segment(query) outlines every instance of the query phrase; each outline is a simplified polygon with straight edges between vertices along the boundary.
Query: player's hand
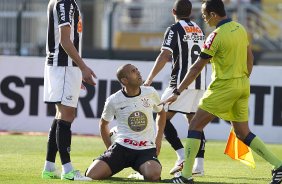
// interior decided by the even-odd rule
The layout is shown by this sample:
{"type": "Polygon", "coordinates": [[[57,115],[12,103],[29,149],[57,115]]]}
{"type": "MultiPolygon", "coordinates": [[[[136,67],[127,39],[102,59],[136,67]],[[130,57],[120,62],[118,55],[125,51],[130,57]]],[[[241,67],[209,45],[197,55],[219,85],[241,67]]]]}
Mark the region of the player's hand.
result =
{"type": "Polygon", "coordinates": [[[169,105],[176,101],[178,96],[178,95],[173,94],[166,99],[162,100],[160,104],[157,105],[163,105],[168,104],[169,105]]]}
{"type": "Polygon", "coordinates": [[[146,81],[142,84],[145,86],[150,86],[152,82],[152,80],[146,79],[146,81]]]}
{"type": "Polygon", "coordinates": [[[93,78],[97,78],[95,73],[88,67],[87,66],[81,70],[82,72],[82,77],[83,81],[89,84],[94,86],[95,84],[96,86],[96,83],[93,78]]]}
{"type": "Polygon", "coordinates": [[[158,156],[160,152],[161,148],[162,141],[162,137],[156,137],[155,143],[156,145],[156,155],[158,156]]]}

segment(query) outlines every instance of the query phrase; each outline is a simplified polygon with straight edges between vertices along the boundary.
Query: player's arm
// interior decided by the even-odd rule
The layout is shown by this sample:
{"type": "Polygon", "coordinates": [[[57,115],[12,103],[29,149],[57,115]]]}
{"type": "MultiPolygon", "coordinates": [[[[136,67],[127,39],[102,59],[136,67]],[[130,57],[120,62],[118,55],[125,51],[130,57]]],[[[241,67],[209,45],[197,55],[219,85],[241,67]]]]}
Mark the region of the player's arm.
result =
{"type": "Polygon", "coordinates": [[[183,80],[180,84],[178,88],[178,92],[180,92],[180,93],[190,85],[197,77],[201,72],[202,70],[210,60],[212,58],[210,57],[205,58],[200,56],[196,61],[188,70],[183,80]]]}
{"type": "Polygon", "coordinates": [[[248,45],[247,50],[247,62],[248,76],[250,76],[252,72],[253,66],[253,62],[254,58],[250,45],[248,45]]]}
{"type": "Polygon", "coordinates": [[[83,78],[84,81],[91,85],[95,85],[96,84],[93,79],[92,76],[95,78],[96,78],[96,76],[94,72],[87,66],[79,55],[78,51],[77,50],[70,39],[71,27],[68,25],[63,25],[65,26],[61,26],[59,30],[60,30],[60,43],[63,48],[67,54],[71,57],[74,62],[75,62],[82,72],[83,78]]]}
{"type": "Polygon", "coordinates": [[[100,134],[105,145],[107,149],[110,147],[111,143],[110,136],[109,137],[110,132],[109,125],[108,127],[109,122],[105,120],[102,118],[101,117],[99,124],[100,134]]]}
{"type": "Polygon", "coordinates": [[[163,68],[168,61],[171,61],[172,56],[171,55],[171,51],[167,49],[163,49],[159,55],[158,56],[151,71],[146,80],[144,83],[145,86],[150,86],[154,78],[163,68]]]}
{"type": "Polygon", "coordinates": [[[163,108],[161,111],[157,113],[156,121],[157,123],[157,131],[156,138],[155,142],[157,151],[157,155],[159,155],[161,148],[161,146],[163,135],[166,122],[166,114],[163,108]]]}

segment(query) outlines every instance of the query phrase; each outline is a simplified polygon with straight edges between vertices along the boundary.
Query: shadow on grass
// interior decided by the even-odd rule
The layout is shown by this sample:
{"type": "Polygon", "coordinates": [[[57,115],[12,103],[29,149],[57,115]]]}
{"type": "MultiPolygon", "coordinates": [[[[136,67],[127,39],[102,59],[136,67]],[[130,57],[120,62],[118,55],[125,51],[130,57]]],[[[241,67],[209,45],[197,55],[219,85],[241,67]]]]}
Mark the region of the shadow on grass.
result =
{"type": "MultiPolygon", "coordinates": [[[[121,182],[124,183],[153,183],[151,182],[150,182],[142,180],[131,179],[127,178],[117,177],[112,177],[106,180],[108,184],[109,183],[121,182]]],[[[195,181],[196,184],[232,184],[232,182],[217,182],[219,181],[213,182],[199,182],[195,181]]],[[[163,181],[157,182],[153,182],[156,183],[169,183],[167,182],[168,180],[166,179],[161,180],[163,181]]]]}
{"type": "MultiPolygon", "coordinates": [[[[195,184],[234,184],[234,180],[243,179],[250,181],[255,181],[259,180],[260,181],[265,180],[266,182],[269,181],[265,178],[259,178],[241,177],[223,177],[230,180],[229,182],[211,181],[195,181],[194,180],[195,184]]],[[[139,183],[152,183],[147,181],[142,180],[138,180],[129,178],[119,177],[112,177],[105,180],[99,180],[99,183],[134,183],[138,184],[139,183]]],[[[161,181],[159,182],[153,182],[156,183],[168,183],[166,178],[161,181]]],[[[213,176],[213,177],[210,178],[218,178],[213,176]]],[[[242,184],[248,184],[246,183],[239,183],[242,184]]],[[[221,179],[223,178],[221,177],[217,177],[221,179]]]]}
{"type": "Polygon", "coordinates": [[[247,177],[243,177],[245,176],[240,177],[224,176],[226,177],[220,176],[207,176],[210,178],[214,180],[216,180],[218,178],[220,180],[224,179],[225,180],[229,180],[227,183],[226,181],[222,182],[217,181],[215,182],[202,182],[195,180],[197,181],[193,181],[197,184],[197,183],[200,184],[210,184],[214,183],[223,184],[234,184],[234,180],[235,181],[237,180],[236,184],[249,184],[251,182],[252,183],[268,183],[270,179],[271,178],[261,178],[247,177]],[[248,182],[238,182],[238,180],[246,180],[250,182],[248,182]]]}

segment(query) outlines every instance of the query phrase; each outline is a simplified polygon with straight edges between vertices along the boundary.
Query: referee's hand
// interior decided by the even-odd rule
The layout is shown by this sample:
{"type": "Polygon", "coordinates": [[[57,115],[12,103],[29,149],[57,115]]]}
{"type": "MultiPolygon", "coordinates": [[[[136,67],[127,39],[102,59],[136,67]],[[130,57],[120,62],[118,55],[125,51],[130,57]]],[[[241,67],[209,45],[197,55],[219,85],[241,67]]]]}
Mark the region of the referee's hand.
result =
{"type": "Polygon", "coordinates": [[[158,107],[160,105],[165,105],[166,104],[170,105],[171,104],[177,100],[178,95],[174,94],[171,95],[167,98],[161,101],[159,105],[158,103],[158,107]]]}

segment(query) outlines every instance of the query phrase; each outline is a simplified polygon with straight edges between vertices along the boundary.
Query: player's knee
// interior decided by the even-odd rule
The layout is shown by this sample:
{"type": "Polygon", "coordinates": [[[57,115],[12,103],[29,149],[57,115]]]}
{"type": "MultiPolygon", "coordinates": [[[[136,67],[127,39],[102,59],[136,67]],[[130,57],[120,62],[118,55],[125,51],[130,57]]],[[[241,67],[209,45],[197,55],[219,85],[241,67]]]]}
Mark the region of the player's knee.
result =
{"type": "Polygon", "coordinates": [[[148,181],[153,181],[151,182],[159,181],[160,179],[161,174],[161,170],[156,169],[152,169],[152,171],[151,169],[149,173],[148,171],[145,175],[144,173],[144,179],[148,181]]]}

